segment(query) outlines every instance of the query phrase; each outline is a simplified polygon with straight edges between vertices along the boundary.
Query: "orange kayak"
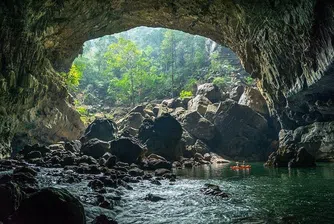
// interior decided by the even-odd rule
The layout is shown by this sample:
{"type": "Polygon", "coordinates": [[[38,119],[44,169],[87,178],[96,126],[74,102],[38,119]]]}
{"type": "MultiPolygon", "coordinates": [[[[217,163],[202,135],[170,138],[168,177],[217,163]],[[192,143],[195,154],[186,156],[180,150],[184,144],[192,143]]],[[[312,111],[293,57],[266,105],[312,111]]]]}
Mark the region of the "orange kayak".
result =
{"type": "Polygon", "coordinates": [[[249,165],[242,165],[238,166],[231,166],[230,168],[233,170],[238,170],[251,169],[251,166],[249,165]]]}

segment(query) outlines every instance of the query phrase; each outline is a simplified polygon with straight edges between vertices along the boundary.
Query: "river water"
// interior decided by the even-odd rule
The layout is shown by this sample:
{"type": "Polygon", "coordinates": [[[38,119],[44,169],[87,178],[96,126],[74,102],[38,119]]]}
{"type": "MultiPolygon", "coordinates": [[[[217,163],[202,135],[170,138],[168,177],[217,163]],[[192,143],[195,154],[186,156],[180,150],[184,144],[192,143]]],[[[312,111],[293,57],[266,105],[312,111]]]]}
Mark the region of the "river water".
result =
{"type": "Polygon", "coordinates": [[[124,193],[121,208],[116,213],[116,220],[120,223],[181,223],[185,224],[206,223],[334,223],[334,164],[318,164],[317,168],[293,169],[289,170],[284,168],[276,169],[263,167],[262,163],[253,163],[251,171],[236,171],[230,170],[229,165],[204,166],[176,171],[179,179],[173,186],[166,181],[160,186],[153,185],[146,182],[131,185],[135,189],[124,193]],[[206,183],[218,184],[222,190],[231,196],[227,199],[218,198],[204,195],[199,190],[206,183]],[[165,201],[153,202],[144,201],[143,199],[147,193],[153,193],[165,198],[165,201]]]}

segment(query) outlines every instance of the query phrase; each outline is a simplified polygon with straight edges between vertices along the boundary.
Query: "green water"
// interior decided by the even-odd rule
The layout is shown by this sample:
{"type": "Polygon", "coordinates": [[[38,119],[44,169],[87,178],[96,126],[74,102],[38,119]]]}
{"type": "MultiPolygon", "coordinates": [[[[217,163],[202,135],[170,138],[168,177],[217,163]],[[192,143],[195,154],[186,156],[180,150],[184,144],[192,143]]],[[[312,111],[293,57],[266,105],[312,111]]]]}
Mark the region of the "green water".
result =
{"type": "Polygon", "coordinates": [[[116,217],[120,223],[206,223],[334,223],[334,164],[318,164],[317,168],[297,169],[287,169],[283,168],[277,169],[263,167],[262,163],[253,163],[251,171],[236,171],[230,170],[229,165],[206,166],[185,170],[176,170],[179,179],[174,186],[165,181],[162,186],[153,186],[149,184],[141,183],[134,185],[135,190],[126,193],[122,211],[116,217]],[[221,189],[230,195],[230,199],[224,199],[202,195],[199,189],[206,183],[211,183],[219,185],[221,189]],[[147,193],[154,193],[166,198],[167,200],[155,203],[141,200],[147,193]]]}

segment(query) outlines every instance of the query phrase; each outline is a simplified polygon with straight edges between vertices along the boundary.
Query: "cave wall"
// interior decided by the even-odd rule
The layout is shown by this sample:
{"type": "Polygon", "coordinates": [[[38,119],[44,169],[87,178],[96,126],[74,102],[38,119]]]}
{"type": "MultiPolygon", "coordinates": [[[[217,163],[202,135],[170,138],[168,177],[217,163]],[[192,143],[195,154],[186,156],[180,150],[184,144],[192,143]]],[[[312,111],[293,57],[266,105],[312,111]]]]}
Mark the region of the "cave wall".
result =
{"type": "Polygon", "coordinates": [[[334,79],[331,67],[333,59],[333,2],[326,0],[208,0],[164,0],[160,1],[146,0],[116,0],[110,1],[88,0],[43,0],[37,1],[29,0],[0,2],[0,21],[2,28],[0,35],[0,122],[0,127],[2,151],[9,146],[9,139],[19,131],[24,132],[28,130],[39,140],[43,135],[45,142],[63,137],[70,138],[77,137],[82,127],[77,114],[70,107],[70,98],[55,71],[67,71],[71,63],[81,50],[83,43],[87,40],[123,31],[137,26],[166,27],[208,37],[232,49],[240,58],[247,72],[259,80],[257,84],[269,105],[271,115],[279,121],[282,128],[293,130],[300,126],[310,125],[315,122],[328,122],[333,120],[333,113],[328,108],[332,105],[333,91],[329,84],[334,79]],[[57,134],[50,136],[46,118],[53,122],[53,128],[57,134]],[[72,127],[72,131],[66,131],[66,127],[72,127]]]}

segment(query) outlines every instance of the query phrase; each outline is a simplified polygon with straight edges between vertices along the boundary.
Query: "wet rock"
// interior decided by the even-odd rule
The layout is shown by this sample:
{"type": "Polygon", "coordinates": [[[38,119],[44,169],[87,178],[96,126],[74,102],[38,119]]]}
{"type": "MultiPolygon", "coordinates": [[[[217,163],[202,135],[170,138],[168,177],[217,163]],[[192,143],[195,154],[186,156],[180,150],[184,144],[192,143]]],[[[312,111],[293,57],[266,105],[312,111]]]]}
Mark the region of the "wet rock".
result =
{"type": "Polygon", "coordinates": [[[76,157],[73,155],[65,155],[62,160],[61,163],[62,167],[70,165],[74,165],[76,157]]]}
{"type": "Polygon", "coordinates": [[[227,194],[223,192],[222,191],[218,185],[210,184],[205,184],[203,188],[201,190],[202,193],[206,195],[218,196],[219,197],[225,198],[229,197],[228,194],[227,194]]]}
{"type": "Polygon", "coordinates": [[[212,104],[212,102],[208,99],[205,97],[201,95],[197,95],[195,98],[191,99],[188,103],[188,111],[193,112],[191,111],[196,111],[203,116],[205,115],[208,105],[212,104]]]}
{"type": "Polygon", "coordinates": [[[107,217],[106,215],[102,214],[98,216],[90,223],[93,224],[118,224],[118,222],[116,222],[116,221],[112,219],[107,217]]]}
{"type": "Polygon", "coordinates": [[[240,98],[244,91],[245,87],[243,86],[239,86],[235,87],[230,91],[229,98],[237,102],[238,102],[240,98]]]}
{"type": "Polygon", "coordinates": [[[218,86],[212,83],[204,83],[206,84],[199,85],[197,91],[196,95],[201,95],[205,97],[213,103],[215,103],[221,100],[221,94],[220,90],[218,86]]]}
{"type": "Polygon", "coordinates": [[[50,148],[46,146],[38,145],[40,144],[37,144],[33,145],[27,145],[18,153],[24,156],[25,157],[31,152],[35,151],[39,151],[42,155],[43,156],[45,156],[47,152],[48,153],[50,152],[50,148]]]}
{"type": "Polygon", "coordinates": [[[110,142],[111,151],[113,155],[115,155],[118,159],[119,160],[123,162],[130,163],[128,164],[139,162],[142,158],[145,152],[144,148],[137,139],[131,138],[121,138],[117,140],[115,140],[110,142]]]}
{"type": "Polygon", "coordinates": [[[117,157],[115,155],[111,155],[108,159],[105,164],[106,167],[111,168],[115,166],[117,161],[117,157]]]}
{"type": "Polygon", "coordinates": [[[164,114],[153,121],[146,119],[143,123],[139,130],[138,138],[146,145],[149,152],[157,154],[164,157],[168,160],[172,160],[177,159],[182,155],[182,149],[178,145],[181,139],[183,130],[179,122],[169,114],[164,114]]]}
{"type": "Polygon", "coordinates": [[[208,120],[203,117],[196,111],[191,111],[193,112],[189,112],[184,115],[183,114],[183,119],[182,126],[192,135],[199,139],[206,140],[210,140],[214,138],[215,134],[215,128],[213,124],[208,120]]]}
{"type": "Polygon", "coordinates": [[[103,188],[104,187],[104,183],[100,180],[96,179],[91,181],[88,183],[88,186],[92,188],[94,190],[99,190],[103,188]]]}
{"type": "Polygon", "coordinates": [[[5,184],[0,184],[0,222],[2,221],[6,221],[9,216],[18,208],[24,196],[20,189],[18,185],[12,182],[9,182],[5,184]]]}
{"type": "Polygon", "coordinates": [[[93,139],[91,139],[82,145],[81,152],[82,153],[86,155],[91,156],[96,159],[97,159],[103,156],[106,152],[110,151],[110,146],[108,142],[102,141],[95,138],[93,139]]]}
{"type": "Polygon", "coordinates": [[[188,160],[184,162],[183,165],[185,168],[192,168],[193,166],[193,161],[189,160],[188,160]]]}
{"type": "Polygon", "coordinates": [[[89,125],[85,131],[84,135],[81,140],[84,142],[88,141],[95,138],[100,140],[103,141],[110,141],[115,139],[116,137],[117,131],[117,127],[115,123],[110,119],[104,118],[97,118],[89,125]]]}
{"type": "Polygon", "coordinates": [[[240,105],[244,105],[249,107],[255,111],[263,115],[269,115],[268,107],[266,102],[259,90],[250,87],[246,87],[243,93],[238,102],[240,105]]]}
{"type": "Polygon", "coordinates": [[[160,168],[162,169],[159,169],[155,170],[155,176],[163,176],[163,175],[171,173],[171,170],[160,168]]]}
{"type": "Polygon", "coordinates": [[[173,168],[172,167],[172,164],[165,159],[152,158],[147,158],[149,159],[145,162],[147,162],[146,166],[147,164],[147,169],[154,170],[162,168],[169,169],[173,168]]]}
{"type": "Polygon", "coordinates": [[[65,150],[73,153],[79,153],[82,145],[81,141],[77,140],[69,142],[66,142],[64,146],[65,150]]]}
{"type": "Polygon", "coordinates": [[[161,197],[157,195],[151,194],[147,194],[144,199],[144,200],[153,202],[157,202],[162,200],[166,200],[166,199],[161,197]]]}
{"type": "Polygon", "coordinates": [[[40,190],[32,195],[27,199],[22,202],[18,209],[14,214],[11,219],[10,224],[20,223],[21,224],[57,224],[61,223],[76,224],[85,224],[86,222],[84,208],[80,201],[70,194],[67,190],[63,189],[50,188],[46,188],[40,190]]]}
{"type": "Polygon", "coordinates": [[[152,179],[150,182],[151,184],[160,185],[161,185],[161,182],[160,181],[156,179],[152,179]]]}
{"type": "Polygon", "coordinates": [[[144,171],[138,168],[133,168],[128,171],[129,175],[133,176],[134,177],[143,176],[144,175],[144,171]]]}
{"type": "Polygon", "coordinates": [[[15,169],[14,168],[13,174],[21,173],[25,173],[29,174],[34,177],[37,176],[37,171],[34,169],[30,167],[24,166],[23,167],[19,167],[15,169]]]}
{"type": "Polygon", "coordinates": [[[87,163],[89,165],[96,164],[98,163],[97,160],[90,156],[84,155],[76,159],[76,163],[78,164],[83,163],[87,163]]]}
{"type": "Polygon", "coordinates": [[[25,157],[27,159],[32,159],[41,158],[42,157],[42,153],[39,151],[32,151],[28,153],[25,157]]]}

